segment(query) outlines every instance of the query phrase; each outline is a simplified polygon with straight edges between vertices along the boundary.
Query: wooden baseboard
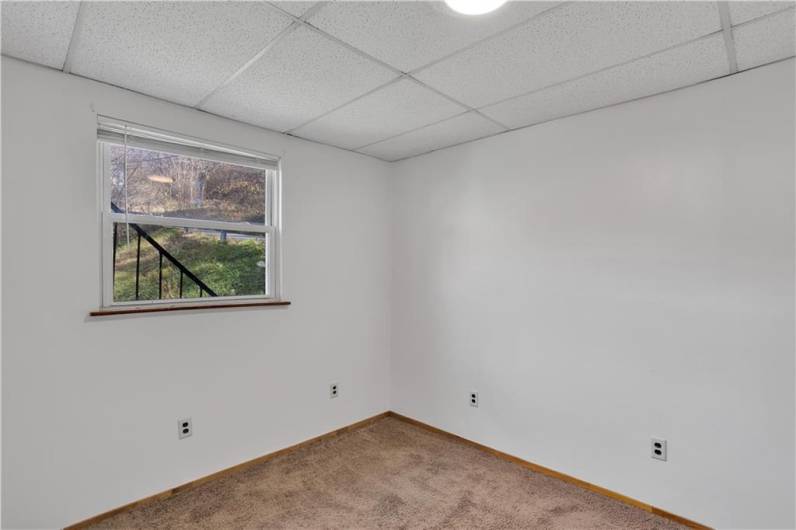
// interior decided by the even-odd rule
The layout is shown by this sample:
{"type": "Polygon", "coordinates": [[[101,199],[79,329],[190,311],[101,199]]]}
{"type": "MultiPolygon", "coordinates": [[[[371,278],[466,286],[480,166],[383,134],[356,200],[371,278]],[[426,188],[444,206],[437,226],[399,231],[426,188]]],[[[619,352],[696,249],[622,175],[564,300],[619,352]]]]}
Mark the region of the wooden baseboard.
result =
{"type": "Polygon", "coordinates": [[[294,445],[256,458],[133,502],[92,517],[66,527],[65,530],[76,530],[89,527],[115,515],[145,504],[161,500],[194,488],[209,481],[217,479],[285,454],[290,453],[314,443],[329,439],[344,433],[360,429],[385,417],[392,417],[405,422],[479,449],[536,472],[571,483],[588,490],[669,519],[693,528],[711,530],[709,527],[626,496],[562,473],[530,462],[413,419],[391,411],[387,411],[330,432],[304,441],[294,445]]]}
{"type": "Polygon", "coordinates": [[[390,411],[387,415],[413,425],[487,452],[497,457],[519,465],[528,469],[578,486],[585,489],[674,521],[692,528],[706,530],[711,530],[709,527],[635,499],[554,470],[533,463],[484,445],[432,426],[409,417],[390,411]]]}
{"type": "Polygon", "coordinates": [[[194,488],[209,481],[217,479],[272,459],[278,456],[293,452],[314,443],[329,439],[344,433],[359,429],[390,415],[389,411],[379,414],[330,432],[304,441],[294,445],[256,458],[219,471],[159,493],[150,496],[100,514],[68,526],[63,530],[76,530],[89,527],[115,515],[145,504],[165,499],[177,494],[194,488]]]}

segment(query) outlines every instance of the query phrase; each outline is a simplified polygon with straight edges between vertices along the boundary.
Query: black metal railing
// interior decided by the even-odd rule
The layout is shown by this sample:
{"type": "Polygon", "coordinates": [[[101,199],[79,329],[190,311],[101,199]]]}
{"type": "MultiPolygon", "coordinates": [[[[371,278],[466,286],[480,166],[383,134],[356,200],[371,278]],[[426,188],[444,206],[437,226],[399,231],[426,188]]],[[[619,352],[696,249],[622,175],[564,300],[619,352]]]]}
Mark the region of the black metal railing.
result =
{"type": "MultiPolygon", "coordinates": [[[[179,279],[179,298],[183,297],[184,276],[195,283],[199,289],[199,297],[203,297],[204,293],[212,297],[219,296],[209,286],[202,281],[193,273],[149,235],[149,233],[136,223],[129,223],[129,226],[137,233],[136,254],[135,293],[135,300],[139,300],[141,245],[142,238],[147,242],[159,253],[158,260],[159,264],[158,279],[158,299],[162,299],[163,289],[163,261],[164,257],[180,272],[179,279]]],[[[116,226],[114,226],[113,237],[113,273],[115,282],[117,239],[117,233],[116,226]]],[[[125,213],[116,205],[111,202],[111,208],[114,213],[125,213]]]]}

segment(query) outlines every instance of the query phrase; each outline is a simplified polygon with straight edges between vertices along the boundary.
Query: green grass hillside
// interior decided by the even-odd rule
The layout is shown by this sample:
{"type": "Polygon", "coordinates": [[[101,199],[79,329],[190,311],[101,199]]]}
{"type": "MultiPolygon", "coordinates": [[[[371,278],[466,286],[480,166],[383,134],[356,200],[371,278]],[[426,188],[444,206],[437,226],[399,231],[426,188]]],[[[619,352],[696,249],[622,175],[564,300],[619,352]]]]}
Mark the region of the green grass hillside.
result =
{"type": "MultiPolygon", "coordinates": [[[[229,233],[226,240],[221,240],[218,233],[174,228],[143,226],[149,235],[220,296],[260,295],[265,293],[264,269],[257,264],[264,260],[264,240],[260,238],[240,238],[238,234],[229,233]]],[[[125,224],[117,224],[117,239],[114,301],[134,301],[135,294],[137,233],[131,227],[128,246],[125,224]]],[[[149,300],[158,299],[159,271],[159,252],[142,237],[139,270],[139,300],[149,300]]],[[[162,275],[162,299],[179,299],[179,270],[164,257],[162,275]]],[[[183,298],[199,297],[199,287],[187,277],[183,277],[183,298]]]]}

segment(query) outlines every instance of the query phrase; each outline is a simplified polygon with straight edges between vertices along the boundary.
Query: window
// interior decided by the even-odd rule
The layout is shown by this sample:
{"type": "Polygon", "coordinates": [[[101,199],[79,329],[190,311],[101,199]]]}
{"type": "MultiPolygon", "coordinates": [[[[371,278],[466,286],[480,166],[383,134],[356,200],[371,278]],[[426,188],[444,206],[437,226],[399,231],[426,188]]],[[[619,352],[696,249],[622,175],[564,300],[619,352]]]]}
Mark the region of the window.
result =
{"type": "Polygon", "coordinates": [[[98,162],[102,193],[102,306],[166,304],[278,298],[279,202],[279,168],[275,158],[208,143],[101,117],[98,123],[98,162]]]}

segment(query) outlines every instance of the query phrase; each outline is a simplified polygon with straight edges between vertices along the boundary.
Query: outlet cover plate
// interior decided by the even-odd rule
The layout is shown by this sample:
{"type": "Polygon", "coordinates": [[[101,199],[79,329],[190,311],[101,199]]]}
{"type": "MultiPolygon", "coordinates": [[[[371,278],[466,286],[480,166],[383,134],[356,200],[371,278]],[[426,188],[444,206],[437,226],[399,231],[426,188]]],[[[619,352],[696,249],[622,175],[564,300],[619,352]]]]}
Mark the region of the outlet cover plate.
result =
{"type": "Polygon", "coordinates": [[[651,458],[663,461],[667,461],[667,442],[665,439],[657,438],[651,438],[651,458]]]}
{"type": "Polygon", "coordinates": [[[185,418],[178,421],[178,435],[179,439],[183,439],[192,436],[193,432],[192,426],[192,422],[191,418],[185,418]]]}

